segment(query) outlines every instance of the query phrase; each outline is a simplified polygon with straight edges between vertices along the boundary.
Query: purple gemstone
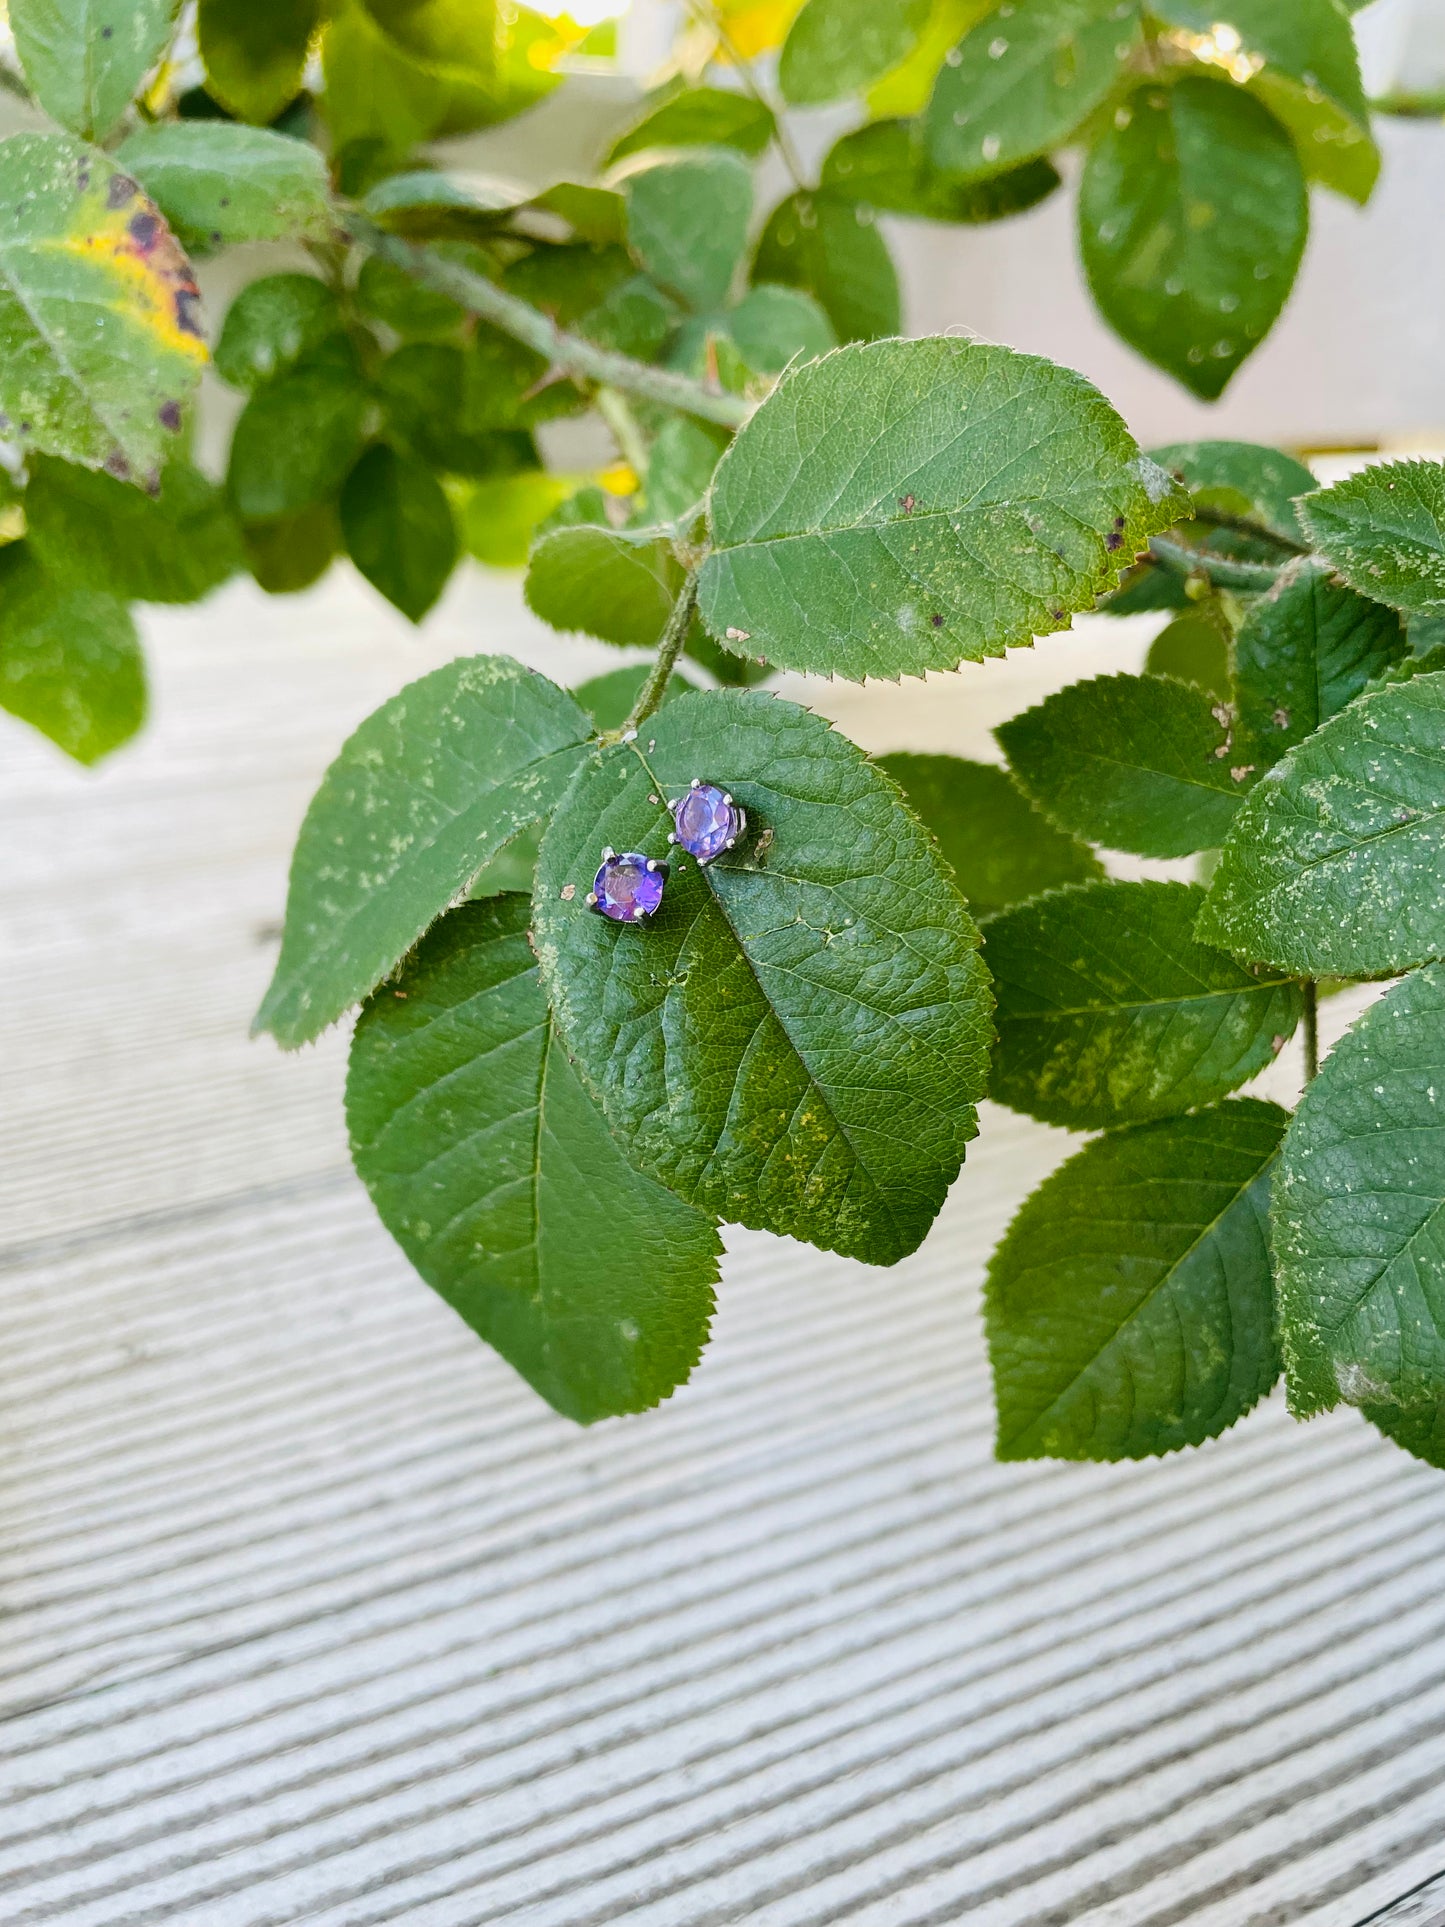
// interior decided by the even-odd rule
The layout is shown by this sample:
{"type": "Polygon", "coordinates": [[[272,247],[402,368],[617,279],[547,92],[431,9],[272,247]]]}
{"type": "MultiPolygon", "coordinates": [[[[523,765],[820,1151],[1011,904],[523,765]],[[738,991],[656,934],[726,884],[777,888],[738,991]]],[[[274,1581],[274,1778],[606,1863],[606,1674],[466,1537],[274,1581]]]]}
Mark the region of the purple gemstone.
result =
{"type": "Polygon", "coordinates": [[[594,908],[601,914],[616,921],[633,922],[653,914],[660,905],[668,868],[638,853],[605,856],[593,884],[594,908]]]}
{"type": "Polygon", "coordinates": [[[740,837],[746,825],[745,813],[727,794],[715,785],[698,782],[673,805],[676,843],[701,864],[709,863],[740,837]]]}

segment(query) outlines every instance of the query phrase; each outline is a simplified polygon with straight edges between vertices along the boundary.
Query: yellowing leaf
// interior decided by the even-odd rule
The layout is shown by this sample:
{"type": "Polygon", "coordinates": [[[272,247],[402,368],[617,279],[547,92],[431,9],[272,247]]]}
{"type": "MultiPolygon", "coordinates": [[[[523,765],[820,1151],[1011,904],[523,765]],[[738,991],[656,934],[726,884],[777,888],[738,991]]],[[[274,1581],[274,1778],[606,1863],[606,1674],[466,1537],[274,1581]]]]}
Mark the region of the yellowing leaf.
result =
{"type": "Polygon", "coordinates": [[[10,435],[25,445],[130,479],[149,479],[159,471],[182,425],[183,412],[207,356],[199,319],[199,293],[188,261],[159,212],[132,180],[101,155],[63,134],[21,134],[0,143],[0,402],[10,435]]]}

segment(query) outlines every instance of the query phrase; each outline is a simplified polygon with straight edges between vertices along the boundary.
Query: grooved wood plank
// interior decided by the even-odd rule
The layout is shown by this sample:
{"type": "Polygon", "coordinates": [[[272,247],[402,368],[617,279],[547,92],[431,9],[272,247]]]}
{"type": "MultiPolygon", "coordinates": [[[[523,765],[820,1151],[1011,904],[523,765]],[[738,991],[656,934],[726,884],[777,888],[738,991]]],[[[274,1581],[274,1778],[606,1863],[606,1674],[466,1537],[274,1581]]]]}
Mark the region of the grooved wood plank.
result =
{"type": "MultiPolygon", "coordinates": [[[[407,1927],[710,1927],[710,1923],[1130,1927],[1429,1927],[1445,1915],[1445,1483],[1344,1412],[1295,1428],[1277,1399],[1204,1451],[1129,1467],[997,1466],[977,1307],[982,1265],[1014,1208],[1070,1140],[989,1106],[963,1177],[923,1251],[886,1273],[747,1233],[730,1234],[714,1342],[694,1380],[657,1413],[580,1432],[548,1412],[410,1273],[348,1171],[340,1113],[344,1035],[289,1058],[245,1033],[273,955],[290,839],[312,785],[347,729],[402,681],[478,640],[585,675],[616,654],[539,636],[509,580],[473,574],[417,639],[344,576],[289,607],[242,589],[152,622],[158,715],[146,739],[92,779],[14,734],[0,776],[11,832],[0,855],[0,1171],[0,1920],[80,1926],[407,1927]]],[[[1017,661],[898,690],[805,689],[871,746],[986,750],[986,726],[1072,676],[1137,664],[1145,630],[1100,622],[1017,661]]],[[[1325,1005],[1327,1037],[1360,1008],[1360,996],[1325,1005]]]]}

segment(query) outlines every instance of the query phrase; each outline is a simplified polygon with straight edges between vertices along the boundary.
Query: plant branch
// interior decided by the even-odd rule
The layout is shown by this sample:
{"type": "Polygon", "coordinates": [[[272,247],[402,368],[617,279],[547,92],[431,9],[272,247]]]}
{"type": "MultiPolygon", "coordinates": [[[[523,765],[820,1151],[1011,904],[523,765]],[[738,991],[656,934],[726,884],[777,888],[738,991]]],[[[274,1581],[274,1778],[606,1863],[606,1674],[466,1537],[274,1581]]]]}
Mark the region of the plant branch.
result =
{"type": "Polygon", "coordinates": [[[393,236],[358,214],[350,214],[345,222],[352,241],[407,273],[420,284],[446,296],[547,358],[549,364],[570,377],[607,386],[730,428],[739,428],[747,419],[753,406],[738,396],[715,391],[685,377],[601,348],[584,338],[561,330],[548,316],[476,272],[440,257],[426,247],[393,236]]]}
{"type": "Polygon", "coordinates": [[[807,177],[781,113],[764,94],[753,73],[751,63],[740,51],[725,22],[715,8],[703,4],[703,0],[686,0],[687,7],[697,21],[714,34],[737,72],[745,91],[769,113],[773,128],[773,141],[796,191],[807,191],[807,177]]]}
{"type": "Polygon", "coordinates": [[[696,571],[691,571],[686,577],[661,638],[657,660],[621,733],[623,740],[635,733],[660,705],[669,679],[683,649],[697,606],[698,580],[696,571]]]}
{"type": "Polygon", "coordinates": [[[1195,502],[1193,519],[1205,526],[1226,530],[1267,544],[1291,556],[1304,556],[1311,552],[1308,546],[1246,517],[1233,515],[1195,502]]]}
{"type": "Polygon", "coordinates": [[[1305,1062],[1305,1082],[1311,1082],[1318,1072],[1319,1065],[1318,992],[1316,982],[1310,978],[1303,983],[1304,1001],[1303,1022],[1305,1062]]]}
{"type": "Polygon", "coordinates": [[[1215,587],[1252,592],[1268,590],[1276,581],[1279,571],[1275,566],[1240,562],[1205,552],[1163,536],[1152,538],[1146,559],[1182,579],[1203,578],[1215,587]]]}

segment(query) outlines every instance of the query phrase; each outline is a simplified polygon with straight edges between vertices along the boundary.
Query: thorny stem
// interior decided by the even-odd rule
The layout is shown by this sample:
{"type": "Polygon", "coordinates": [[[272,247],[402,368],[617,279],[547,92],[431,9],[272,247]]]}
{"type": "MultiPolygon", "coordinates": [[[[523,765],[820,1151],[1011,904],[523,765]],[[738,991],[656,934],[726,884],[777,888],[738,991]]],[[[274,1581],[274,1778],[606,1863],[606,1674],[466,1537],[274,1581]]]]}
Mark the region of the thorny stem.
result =
{"type": "Polygon", "coordinates": [[[385,232],[358,214],[350,214],[345,225],[353,241],[405,271],[420,284],[442,293],[540,354],[561,373],[611,387],[733,429],[743,426],[754,406],[739,396],[711,390],[685,377],[605,349],[561,329],[545,314],[468,268],[442,258],[429,249],[385,232]]]}
{"type": "Polygon", "coordinates": [[[1250,592],[1261,592],[1273,587],[1280,570],[1270,565],[1246,563],[1208,553],[1162,536],[1154,536],[1146,558],[1171,573],[1183,578],[1202,577],[1218,588],[1229,588],[1250,592]]]}
{"type": "Polygon", "coordinates": [[[1312,1081],[1319,1071],[1318,993],[1316,982],[1309,978],[1303,985],[1304,1001],[1303,1022],[1306,1083],[1312,1081]]]}
{"type": "Polygon", "coordinates": [[[687,576],[670,615],[660,643],[658,657],[621,734],[624,741],[629,733],[635,733],[660,705],[669,679],[681,653],[696,609],[698,593],[698,577],[693,570],[687,576]]]}

